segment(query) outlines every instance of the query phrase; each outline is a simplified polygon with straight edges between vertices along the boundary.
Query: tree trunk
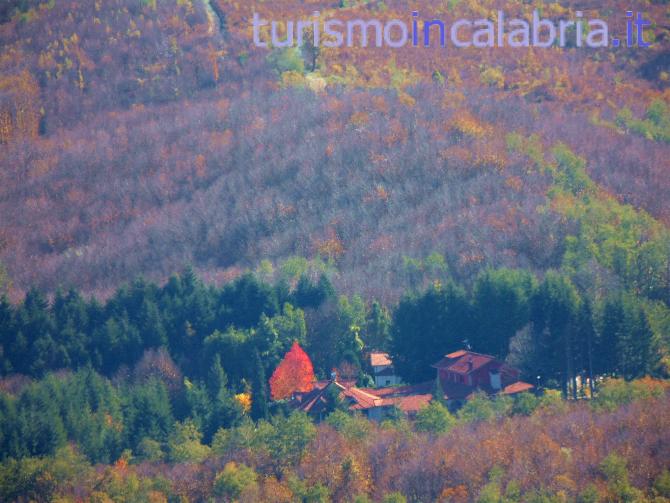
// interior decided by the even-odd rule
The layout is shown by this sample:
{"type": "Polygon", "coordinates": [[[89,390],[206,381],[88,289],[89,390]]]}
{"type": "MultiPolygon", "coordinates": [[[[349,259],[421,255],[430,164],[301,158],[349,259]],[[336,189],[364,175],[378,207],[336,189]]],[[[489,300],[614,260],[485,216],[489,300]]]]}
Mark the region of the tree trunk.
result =
{"type": "Polygon", "coordinates": [[[591,329],[588,333],[587,344],[588,371],[589,386],[590,392],[590,397],[593,398],[595,389],[594,388],[593,364],[592,347],[592,337],[593,333],[591,329]]]}
{"type": "Polygon", "coordinates": [[[563,338],[564,342],[565,356],[564,375],[562,376],[563,388],[563,397],[567,400],[569,396],[569,386],[572,379],[572,354],[570,340],[570,331],[567,326],[563,331],[563,338]]]}

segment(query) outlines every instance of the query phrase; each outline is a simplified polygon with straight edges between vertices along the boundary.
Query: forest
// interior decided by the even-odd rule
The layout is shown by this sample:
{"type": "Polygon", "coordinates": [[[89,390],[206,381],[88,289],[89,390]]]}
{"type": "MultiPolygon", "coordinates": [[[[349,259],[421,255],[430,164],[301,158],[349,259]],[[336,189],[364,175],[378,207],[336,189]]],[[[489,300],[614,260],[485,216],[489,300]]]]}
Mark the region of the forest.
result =
{"type": "Polygon", "coordinates": [[[216,361],[225,369],[231,387],[240,392],[255,382],[257,396],[266,396],[267,379],[294,342],[303,346],[312,359],[317,378],[326,379],[334,368],[361,382],[371,379],[365,356],[371,350],[388,350],[402,378],[409,383],[423,382],[433,374],[430,366],[445,354],[469,345],[474,350],[514,362],[529,380],[539,375],[545,386],[578,393],[576,377],[617,376],[629,380],[649,375],[668,376],[668,306],[619,291],[597,300],[580,291],[568,276],[549,270],[540,281],[528,270],[490,269],[482,272],[469,289],[449,278],[438,278],[426,290],[409,292],[391,309],[377,300],[366,301],[360,296],[338,295],[325,272],[312,279],[305,273],[292,285],[285,279],[269,284],[248,273],[220,288],[204,284],[189,267],[160,286],[140,278],[119,288],[106,302],[84,297],[75,290],[57,291],[51,302],[37,289],[30,290],[18,306],[0,298],[0,368],[5,379],[38,378],[60,370],[89,368],[110,378],[124,378],[162,366],[179,386],[180,376],[203,380],[216,361]]]}
{"type": "Polygon", "coordinates": [[[74,290],[57,292],[51,302],[37,289],[30,290],[21,304],[0,301],[1,378],[0,383],[0,487],[4,500],[90,497],[93,501],[171,501],[175,498],[255,501],[281,490],[285,501],[367,501],[371,498],[391,501],[486,500],[535,501],[574,498],[608,502],[618,490],[638,498],[667,497],[667,425],[654,423],[667,417],[658,407],[668,407],[667,331],[659,330],[654,305],[622,291],[595,302],[581,294],[569,277],[551,270],[541,281],[527,270],[491,269],[482,272],[468,289],[450,279],[437,279],[425,290],[408,292],[392,310],[377,301],[367,303],[359,296],[338,295],[325,272],[310,279],[308,271],[292,284],[284,278],[271,285],[248,273],[220,288],[204,284],[189,267],[160,286],[140,278],[118,289],[105,303],[74,290]],[[285,401],[270,401],[271,376],[294,343],[302,344],[313,361],[316,377],[326,378],[332,370],[367,387],[372,385],[371,371],[364,357],[370,349],[387,349],[406,383],[418,383],[432,378],[431,364],[465,344],[515,363],[540,389],[513,397],[477,396],[456,412],[435,400],[410,423],[402,413],[379,424],[349,413],[334,396],[325,423],[316,424],[302,412],[292,412],[285,401]],[[458,449],[479,449],[480,442],[497,452],[473,473],[459,465],[458,449]],[[645,458],[645,474],[628,474],[635,462],[627,446],[639,442],[633,433],[666,450],[635,451],[645,458]],[[519,455],[542,457],[554,479],[535,479],[519,465],[519,455]],[[449,468],[436,452],[413,459],[432,436],[445,444],[455,465],[449,468]],[[417,474],[395,473],[394,455],[406,460],[417,474]],[[619,445],[605,442],[607,424],[616,424],[619,445]],[[583,428],[595,428],[603,440],[591,439],[583,428]],[[418,483],[419,473],[436,478],[433,484],[418,483]],[[597,395],[583,383],[597,377],[597,395]],[[501,436],[524,444],[498,445],[501,436]],[[649,414],[648,423],[638,423],[640,414],[649,414]],[[455,441],[470,443],[453,447],[455,441]]]}
{"type": "Polygon", "coordinates": [[[425,19],[493,18],[498,10],[527,20],[536,8],[543,17],[567,21],[579,10],[622,34],[629,2],[490,0],[90,0],[13,0],[0,2],[0,501],[119,502],[273,501],[290,502],[666,503],[670,497],[670,6],[663,0],[642,2],[650,48],[472,48],[452,51],[439,48],[329,48],[308,43],[289,49],[254,47],[251,21],[255,13],[268,20],[309,18],[316,9],[326,19],[406,19],[414,9],[425,19]],[[534,390],[511,397],[476,395],[457,410],[436,399],[409,419],[399,409],[379,423],[345,410],[338,395],[328,396],[328,414],[318,419],[293,410],[286,399],[297,386],[283,368],[295,346],[312,370],[301,386],[336,375],[362,387],[373,387],[369,351],[387,351],[405,384],[423,383],[435,377],[434,363],[450,352],[466,348],[492,355],[517,369],[534,390]]]}
{"type": "MultiPolygon", "coordinates": [[[[218,429],[209,443],[193,420],[175,421],[166,386],[156,379],[124,389],[122,394],[108,381],[88,369],[59,380],[51,376],[25,390],[16,409],[24,410],[22,418],[30,417],[27,407],[59,397],[48,413],[52,430],[40,440],[51,445],[54,454],[7,459],[0,466],[0,495],[4,501],[305,501],[309,502],[352,501],[358,502],[453,501],[509,502],[616,501],[663,502],[670,498],[670,474],[667,466],[669,438],[667,386],[657,381],[609,382],[593,402],[567,403],[549,393],[539,399],[527,394],[512,402],[475,398],[455,416],[437,402],[422,410],[413,424],[401,418],[378,424],[335,409],[322,424],[314,425],[305,414],[280,415],[254,423],[247,418],[218,429]],[[138,441],[137,449],[122,449],[133,441],[138,441]],[[104,463],[112,453],[114,462],[104,463]],[[61,412],[62,422],[53,421],[61,412]]],[[[13,408],[3,399],[3,415],[13,408]]]]}

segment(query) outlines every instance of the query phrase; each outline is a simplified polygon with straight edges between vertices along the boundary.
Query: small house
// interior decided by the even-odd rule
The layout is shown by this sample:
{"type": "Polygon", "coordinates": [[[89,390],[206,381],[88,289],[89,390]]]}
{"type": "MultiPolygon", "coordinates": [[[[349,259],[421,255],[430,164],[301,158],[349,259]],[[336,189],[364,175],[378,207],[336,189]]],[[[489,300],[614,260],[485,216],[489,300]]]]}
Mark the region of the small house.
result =
{"type": "Polygon", "coordinates": [[[400,377],[396,375],[391,358],[388,353],[382,352],[370,352],[370,365],[372,369],[375,386],[379,388],[380,387],[394,386],[401,383],[400,377]]]}

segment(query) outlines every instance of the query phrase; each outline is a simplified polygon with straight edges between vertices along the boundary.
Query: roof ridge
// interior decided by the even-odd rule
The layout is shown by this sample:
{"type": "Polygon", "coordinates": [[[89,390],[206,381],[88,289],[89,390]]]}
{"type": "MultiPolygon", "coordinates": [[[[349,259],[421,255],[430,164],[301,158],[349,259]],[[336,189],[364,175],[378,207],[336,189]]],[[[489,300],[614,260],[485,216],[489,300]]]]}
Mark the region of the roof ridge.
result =
{"type": "Polygon", "coordinates": [[[459,350],[449,353],[445,356],[446,358],[449,354],[453,354],[458,352],[463,351],[465,354],[453,358],[458,358],[468,355],[466,354],[475,355],[482,356],[497,360],[497,358],[496,357],[492,355],[464,349],[465,350],[459,350]]]}
{"type": "Polygon", "coordinates": [[[381,397],[374,395],[363,390],[355,386],[354,386],[350,388],[346,391],[355,391],[363,395],[372,399],[380,399],[381,397]]]}

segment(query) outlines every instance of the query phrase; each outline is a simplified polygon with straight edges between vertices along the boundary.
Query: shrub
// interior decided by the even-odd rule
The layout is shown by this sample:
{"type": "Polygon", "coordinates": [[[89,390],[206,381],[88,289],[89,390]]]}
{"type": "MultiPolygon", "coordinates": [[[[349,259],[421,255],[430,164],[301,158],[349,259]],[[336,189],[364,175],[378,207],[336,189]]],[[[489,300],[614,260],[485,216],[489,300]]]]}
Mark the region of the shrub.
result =
{"type": "Polygon", "coordinates": [[[590,483],[578,496],[577,503],[599,503],[600,499],[600,495],[598,491],[596,486],[590,483]]]}
{"type": "Polygon", "coordinates": [[[336,410],[327,417],[326,422],[338,431],[346,438],[352,440],[362,440],[369,435],[372,425],[368,420],[358,415],[353,415],[347,412],[340,410],[336,410]]]}
{"type": "Polygon", "coordinates": [[[399,492],[395,492],[385,495],[382,501],[384,503],[406,503],[407,501],[406,497],[399,492]]]}
{"type": "Polygon", "coordinates": [[[173,462],[202,462],[210,453],[210,448],[201,443],[202,435],[193,421],[188,420],[183,423],[176,423],[174,432],[169,439],[170,457],[173,462]]]}
{"type": "Polygon", "coordinates": [[[482,71],[480,75],[480,80],[482,83],[491,87],[504,88],[505,82],[503,71],[497,67],[490,67],[482,71]]]}
{"type": "Polygon", "coordinates": [[[144,437],[138,446],[138,457],[143,460],[150,461],[154,462],[163,460],[164,456],[164,452],[162,451],[160,442],[147,437],[144,437]]]}
{"type": "Polygon", "coordinates": [[[620,406],[636,400],[662,396],[667,386],[661,381],[649,378],[645,378],[630,382],[620,379],[607,379],[599,388],[598,394],[593,403],[595,408],[607,410],[614,410],[620,406]]]}
{"type": "Polygon", "coordinates": [[[494,398],[489,398],[485,393],[480,392],[466,402],[466,404],[459,411],[458,416],[460,420],[464,422],[489,421],[495,418],[508,416],[512,409],[513,403],[511,398],[506,396],[502,396],[494,398]]]}
{"type": "Polygon", "coordinates": [[[435,434],[442,434],[447,432],[455,425],[456,420],[445,406],[435,400],[427,406],[423,408],[418,412],[415,423],[417,431],[427,432],[435,434]]]}
{"type": "Polygon", "coordinates": [[[257,474],[253,469],[243,464],[238,464],[234,462],[230,462],[225,465],[223,470],[217,474],[214,483],[214,495],[232,500],[238,499],[244,492],[251,492],[257,488],[257,474]]]}
{"type": "Polygon", "coordinates": [[[666,468],[655,480],[653,486],[656,493],[660,496],[664,498],[670,498],[670,472],[666,468]]]}
{"type": "Polygon", "coordinates": [[[630,485],[626,459],[616,454],[610,454],[600,463],[600,469],[608,484],[609,500],[624,502],[631,502],[643,500],[641,491],[630,485]]]}
{"type": "Polygon", "coordinates": [[[298,48],[292,47],[294,48],[280,49],[275,49],[267,56],[268,63],[280,74],[287,72],[297,72],[301,74],[305,72],[304,61],[298,48]]]}
{"type": "Polygon", "coordinates": [[[519,394],[514,397],[514,403],[512,407],[512,412],[515,414],[528,416],[532,414],[536,409],[539,405],[540,401],[536,396],[529,392],[525,392],[519,394]]]}

